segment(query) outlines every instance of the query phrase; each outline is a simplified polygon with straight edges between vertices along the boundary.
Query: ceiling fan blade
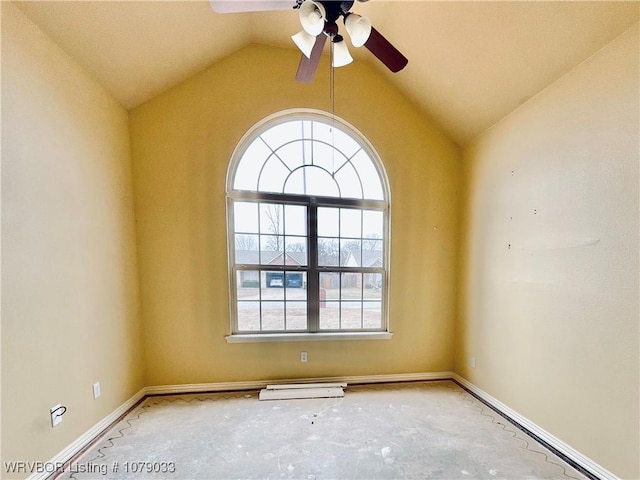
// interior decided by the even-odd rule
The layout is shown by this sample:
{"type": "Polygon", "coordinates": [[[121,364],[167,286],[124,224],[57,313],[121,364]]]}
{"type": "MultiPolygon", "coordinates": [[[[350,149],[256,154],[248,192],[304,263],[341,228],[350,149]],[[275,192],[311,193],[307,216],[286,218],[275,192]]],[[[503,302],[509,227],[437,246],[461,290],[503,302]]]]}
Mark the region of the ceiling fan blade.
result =
{"type": "Polygon", "coordinates": [[[296,0],[210,0],[211,8],[217,13],[232,13],[255,12],[281,10],[292,10],[296,4],[296,0]]]}
{"type": "Polygon", "coordinates": [[[322,31],[317,37],[313,47],[309,59],[304,55],[302,55],[296,75],[296,80],[302,83],[309,83],[313,81],[327,37],[322,31]]]}
{"type": "Polygon", "coordinates": [[[406,66],[409,60],[401,53],[381,34],[374,28],[372,27],[370,36],[364,45],[368,49],[383,63],[394,73],[398,72],[406,66]]]}

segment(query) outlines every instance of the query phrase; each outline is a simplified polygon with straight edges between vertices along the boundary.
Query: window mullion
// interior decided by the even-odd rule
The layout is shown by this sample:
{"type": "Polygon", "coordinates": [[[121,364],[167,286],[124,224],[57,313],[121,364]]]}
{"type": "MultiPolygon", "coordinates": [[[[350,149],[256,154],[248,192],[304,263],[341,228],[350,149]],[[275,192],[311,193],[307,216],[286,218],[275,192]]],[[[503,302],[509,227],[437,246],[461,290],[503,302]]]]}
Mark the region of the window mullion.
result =
{"type": "Polygon", "coordinates": [[[307,327],[310,332],[315,332],[319,331],[319,283],[318,260],[318,240],[317,236],[318,232],[317,223],[317,205],[311,203],[307,208],[308,256],[309,254],[308,263],[309,266],[307,292],[307,327]]]}
{"type": "Polygon", "coordinates": [[[361,134],[347,124],[342,126],[335,118],[306,111],[267,118],[244,136],[235,151],[227,175],[227,198],[228,258],[230,269],[231,333],[299,334],[303,328],[309,333],[345,332],[388,329],[389,251],[389,188],[382,164],[373,148],[361,134]],[[290,218],[283,213],[282,231],[272,232],[265,209],[271,204],[294,207],[290,218]],[[337,233],[332,233],[333,225],[325,224],[323,213],[325,209],[331,214],[330,222],[334,222],[333,216],[338,210],[337,233]],[[270,272],[270,278],[282,277],[283,292],[266,288],[281,286],[279,282],[262,285],[270,272]],[[352,210],[360,211],[360,236],[344,227],[357,227],[352,210]],[[363,244],[371,236],[372,245],[368,249],[382,252],[365,252],[363,244]],[[289,278],[297,280],[290,288],[301,286],[307,290],[289,290],[289,278]],[[279,307],[281,300],[284,305],[283,318],[272,307],[279,307]],[[282,249],[272,244],[271,238],[285,242],[282,249]],[[338,189],[334,189],[324,173],[330,174],[338,189]],[[304,308],[301,302],[306,298],[306,324],[303,323],[304,308]],[[334,244],[337,240],[338,262],[334,261],[334,244]],[[319,229],[323,229],[323,243],[318,240],[319,229]],[[358,326],[356,306],[359,302],[360,322],[358,326]],[[300,176],[300,167],[314,167],[302,169],[309,174],[300,176]],[[306,240],[306,265],[302,248],[306,240]],[[350,210],[343,220],[341,210],[350,210]],[[285,256],[282,262],[278,261],[280,252],[285,256]],[[328,247],[325,262],[325,239],[328,247]],[[348,261],[342,258],[346,251],[348,261]],[[361,284],[355,283],[358,275],[361,284]]]}

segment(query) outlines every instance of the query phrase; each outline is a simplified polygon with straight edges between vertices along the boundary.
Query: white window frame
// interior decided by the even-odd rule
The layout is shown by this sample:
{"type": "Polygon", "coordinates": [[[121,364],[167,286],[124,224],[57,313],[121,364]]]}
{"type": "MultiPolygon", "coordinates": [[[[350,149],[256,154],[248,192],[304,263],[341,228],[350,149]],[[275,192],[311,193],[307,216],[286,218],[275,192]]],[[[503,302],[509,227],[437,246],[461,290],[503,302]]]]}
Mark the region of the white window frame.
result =
{"type": "Polygon", "coordinates": [[[226,180],[229,288],[230,310],[230,335],[226,336],[227,343],[335,340],[390,339],[389,314],[390,190],[388,179],[381,159],[369,141],[354,127],[342,119],[318,110],[304,109],[282,111],[266,117],[251,128],[239,141],[233,153],[228,167],[226,180]],[[273,270],[286,272],[296,270],[286,266],[244,265],[236,264],[235,249],[234,202],[259,202],[298,205],[304,205],[307,209],[307,247],[308,261],[305,267],[296,271],[307,271],[307,297],[308,311],[306,331],[252,331],[242,332],[238,330],[237,299],[237,271],[242,270],[273,270]],[[368,156],[376,170],[382,187],[382,199],[367,199],[315,196],[267,192],[244,190],[234,189],[235,174],[248,147],[265,132],[280,124],[297,120],[305,120],[324,123],[340,130],[350,136],[368,156]],[[323,267],[318,265],[317,246],[317,209],[323,207],[334,207],[377,210],[383,212],[383,266],[375,268],[359,267],[323,267]],[[319,324],[319,276],[321,272],[357,272],[382,274],[381,303],[381,329],[321,330],[319,324]]]}

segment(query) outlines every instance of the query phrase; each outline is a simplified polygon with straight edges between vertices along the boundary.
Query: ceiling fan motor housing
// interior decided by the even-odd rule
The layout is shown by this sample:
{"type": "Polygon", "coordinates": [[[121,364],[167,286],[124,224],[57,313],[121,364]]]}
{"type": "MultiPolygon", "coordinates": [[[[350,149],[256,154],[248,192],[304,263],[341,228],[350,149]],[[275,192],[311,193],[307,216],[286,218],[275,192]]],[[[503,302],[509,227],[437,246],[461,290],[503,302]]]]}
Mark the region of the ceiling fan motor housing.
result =
{"type": "Polygon", "coordinates": [[[342,15],[346,15],[350,10],[354,4],[354,0],[335,1],[327,0],[320,0],[327,12],[327,21],[336,21],[342,15]]]}
{"type": "MultiPolygon", "coordinates": [[[[354,4],[354,0],[313,0],[314,2],[322,5],[326,12],[326,20],[330,22],[335,22],[342,15],[346,15],[350,10],[354,4]]],[[[306,0],[296,0],[296,5],[292,8],[299,9],[306,0]]],[[[367,0],[359,0],[363,2],[367,0]]]]}

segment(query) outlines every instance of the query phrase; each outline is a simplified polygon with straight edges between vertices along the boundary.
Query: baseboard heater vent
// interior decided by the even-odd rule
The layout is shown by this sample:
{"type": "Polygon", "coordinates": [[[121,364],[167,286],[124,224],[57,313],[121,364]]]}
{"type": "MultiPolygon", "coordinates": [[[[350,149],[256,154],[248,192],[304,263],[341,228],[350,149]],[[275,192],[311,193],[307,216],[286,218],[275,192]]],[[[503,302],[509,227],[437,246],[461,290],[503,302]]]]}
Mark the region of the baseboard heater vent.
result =
{"type": "Polygon", "coordinates": [[[259,400],[276,400],[299,399],[326,398],[344,397],[344,389],[348,385],[345,383],[318,383],[314,384],[293,384],[269,385],[260,391],[259,400]]]}

